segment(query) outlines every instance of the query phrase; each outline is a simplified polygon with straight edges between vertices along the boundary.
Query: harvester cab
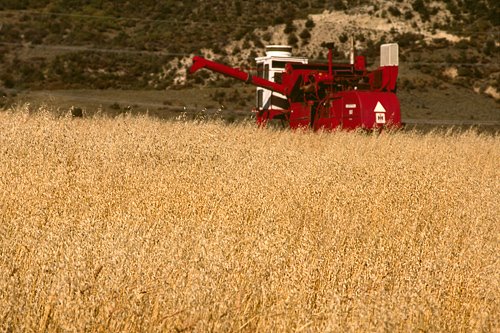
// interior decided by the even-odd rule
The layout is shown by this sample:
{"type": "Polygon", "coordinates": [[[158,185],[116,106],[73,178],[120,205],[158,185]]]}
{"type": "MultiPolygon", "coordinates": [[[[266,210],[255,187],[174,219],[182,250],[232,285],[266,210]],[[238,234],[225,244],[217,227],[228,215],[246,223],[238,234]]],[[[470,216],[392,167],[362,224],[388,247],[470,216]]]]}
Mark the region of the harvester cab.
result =
{"type": "MultiPolygon", "coordinates": [[[[294,63],[307,64],[309,59],[302,57],[292,57],[292,47],[284,45],[271,45],[266,47],[266,56],[256,58],[257,70],[257,75],[262,78],[282,85],[283,72],[285,72],[285,67],[287,63],[294,63]]],[[[257,87],[256,94],[256,111],[270,110],[285,110],[289,108],[288,98],[284,95],[261,87],[257,87]]]]}

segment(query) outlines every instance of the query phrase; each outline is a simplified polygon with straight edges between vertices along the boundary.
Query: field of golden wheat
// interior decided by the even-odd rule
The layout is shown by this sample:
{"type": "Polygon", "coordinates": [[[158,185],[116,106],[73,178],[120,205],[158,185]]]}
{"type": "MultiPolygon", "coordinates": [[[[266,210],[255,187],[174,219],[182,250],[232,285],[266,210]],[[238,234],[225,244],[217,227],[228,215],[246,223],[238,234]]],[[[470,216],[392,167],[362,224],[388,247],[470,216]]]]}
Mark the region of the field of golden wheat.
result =
{"type": "Polygon", "coordinates": [[[259,129],[252,125],[226,125],[216,122],[165,122],[145,117],[75,119],[54,116],[46,107],[32,113],[26,105],[0,114],[0,332],[128,332],[147,331],[184,332],[497,332],[500,328],[499,248],[500,224],[500,136],[469,132],[420,134],[413,132],[371,134],[350,132],[319,133],[259,129]]]}

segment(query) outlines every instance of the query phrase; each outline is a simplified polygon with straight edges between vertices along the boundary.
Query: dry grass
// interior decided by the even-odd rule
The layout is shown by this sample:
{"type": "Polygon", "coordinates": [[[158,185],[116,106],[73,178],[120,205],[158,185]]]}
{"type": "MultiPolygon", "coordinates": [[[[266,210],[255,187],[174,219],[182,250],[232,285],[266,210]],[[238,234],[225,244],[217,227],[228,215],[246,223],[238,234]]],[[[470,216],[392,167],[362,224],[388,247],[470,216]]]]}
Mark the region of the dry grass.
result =
{"type": "Polygon", "coordinates": [[[380,332],[384,331],[493,332],[500,330],[499,265],[500,138],[468,132],[459,134],[384,133],[378,136],[359,133],[319,133],[261,130],[251,126],[225,126],[215,123],[163,122],[143,117],[101,118],[78,120],[54,118],[48,111],[30,115],[26,106],[0,115],[0,332],[64,331],[223,331],[380,332]]]}

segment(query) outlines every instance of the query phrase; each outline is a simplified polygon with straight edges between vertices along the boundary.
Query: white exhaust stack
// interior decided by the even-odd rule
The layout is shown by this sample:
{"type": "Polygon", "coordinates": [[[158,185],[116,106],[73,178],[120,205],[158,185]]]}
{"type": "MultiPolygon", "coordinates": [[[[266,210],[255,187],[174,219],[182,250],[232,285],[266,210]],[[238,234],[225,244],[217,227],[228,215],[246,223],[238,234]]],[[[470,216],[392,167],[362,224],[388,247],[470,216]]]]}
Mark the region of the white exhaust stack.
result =
{"type": "Polygon", "coordinates": [[[355,45],[354,36],[351,36],[351,45],[350,60],[350,64],[353,65],[354,65],[355,57],[355,45]]]}

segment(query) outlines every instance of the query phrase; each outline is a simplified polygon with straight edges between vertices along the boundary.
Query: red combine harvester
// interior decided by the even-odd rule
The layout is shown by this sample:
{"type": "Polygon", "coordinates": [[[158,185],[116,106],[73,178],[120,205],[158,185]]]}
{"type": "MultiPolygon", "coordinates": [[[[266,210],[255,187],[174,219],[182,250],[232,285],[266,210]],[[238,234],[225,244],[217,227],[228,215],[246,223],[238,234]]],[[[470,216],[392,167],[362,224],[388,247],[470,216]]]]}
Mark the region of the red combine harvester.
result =
{"type": "Polygon", "coordinates": [[[395,93],[398,73],[398,44],[385,44],[381,46],[380,67],[371,71],[367,70],[364,56],[355,56],[352,50],[350,63],[333,63],[332,58],[333,44],[329,44],[328,63],[309,63],[308,58],[292,57],[290,46],[272,45],[266,47],[266,56],[257,58],[257,75],[253,76],[249,73],[214,62],[198,56],[194,57],[189,73],[193,73],[202,68],[211,70],[257,86],[256,118],[259,125],[266,124],[269,120],[278,119],[288,124],[290,128],[309,127],[315,129],[353,129],[357,128],[374,129],[385,127],[400,127],[401,121],[400,104],[395,93]]]}

